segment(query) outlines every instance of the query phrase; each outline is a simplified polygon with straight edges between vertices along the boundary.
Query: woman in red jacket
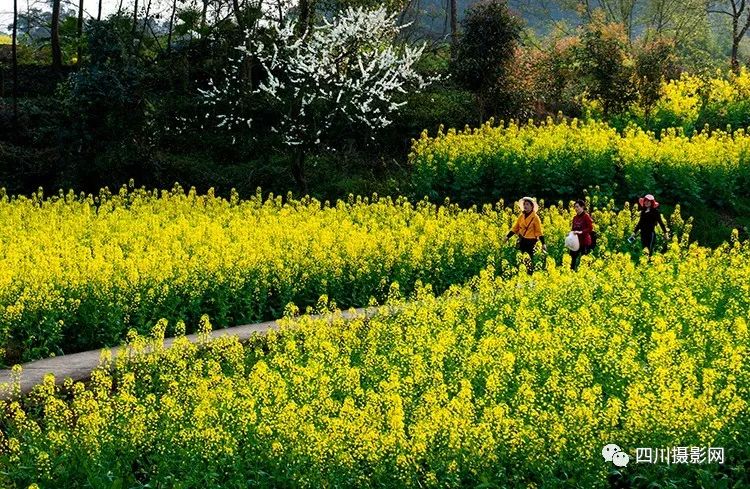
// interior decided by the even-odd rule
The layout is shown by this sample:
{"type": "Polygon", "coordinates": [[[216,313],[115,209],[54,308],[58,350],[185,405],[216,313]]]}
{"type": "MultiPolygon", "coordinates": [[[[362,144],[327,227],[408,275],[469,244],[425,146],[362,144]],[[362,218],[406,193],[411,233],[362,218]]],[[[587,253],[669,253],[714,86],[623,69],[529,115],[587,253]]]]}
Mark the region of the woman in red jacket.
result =
{"type": "Polygon", "coordinates": [[[591,234],[593,230],[593,221],[588,213],[586,212],[585,201],[581,200],[577,200],[574,204],[576,214],[573,218],[572,223],[572,232],[578,235],[580,245],[577,251],[570,251],[571,259],[571,269],[576,270],[580,263],[581,255],[589,253],[592,242],[591,234]]]}

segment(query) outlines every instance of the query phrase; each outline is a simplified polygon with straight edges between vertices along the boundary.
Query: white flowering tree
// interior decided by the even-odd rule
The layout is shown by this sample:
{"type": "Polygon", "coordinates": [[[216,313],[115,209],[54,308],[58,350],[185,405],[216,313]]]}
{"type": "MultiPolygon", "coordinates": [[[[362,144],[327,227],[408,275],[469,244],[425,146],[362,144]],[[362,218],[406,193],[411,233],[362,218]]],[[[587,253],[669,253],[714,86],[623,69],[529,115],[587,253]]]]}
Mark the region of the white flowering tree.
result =
{"type": "Polygon", "coordinates": [[[390,125],[392,116],[405,102],[395,103],[394,94],[425,88],[433,79],[422,77],[414,68],[422,53],[425,45],[396,47],[396,36],[406,25],[397,25],[397,13],[391,13],[384,7],[373,10],[349,8],[333,19],[311,28],[299,36],[294,22],[271,27],[271,42],[262,43],[250,38],[236,50],[241,54],[220,84],[210,83],[208,90],[202,91],[203,101],[209,106],[223,108],[224,113],[218,114],[217,125],[232,130],[254,128],[252,119],[242,109],[242,101],[248,96],[264,97],[274,106],[277,117],[268,129],[278,134],[283,144],[294,149],[293,175],[299,187],[306,191],[305,158],[310,151],[333,136],[330,132],[336,123],[353,124],[369,132],[390,125]],[[265,71],[262,80],[254,86],[238,75],[239,66],[246,57],[250,57],[265,71]]]}

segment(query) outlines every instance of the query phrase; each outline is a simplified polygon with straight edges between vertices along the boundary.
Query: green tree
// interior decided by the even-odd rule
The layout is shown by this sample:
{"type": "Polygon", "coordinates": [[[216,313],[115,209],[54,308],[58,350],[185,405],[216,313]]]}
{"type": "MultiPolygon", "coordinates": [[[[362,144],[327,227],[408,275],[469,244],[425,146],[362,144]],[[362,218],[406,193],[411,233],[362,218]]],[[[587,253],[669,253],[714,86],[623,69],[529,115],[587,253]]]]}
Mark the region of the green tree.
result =
{"type": "Polygon", "coordinates": [[[60,44],[59,30],[60,24],[60,18],[61,0],[53,0],[52,5],[51,34],[52,65],[54,70],[58,73],[62,70],[62,54],[60,44]]]}
{"type": "Polygon", "coordinates": [[[732,70],[737,74],[739,71],[739,47],[742,40],[750,28],[750,4],[745,0],[707,0],[707,11],[710,13],[728,16],[731,20],[731,47],[730,62],[732,70]]]}
{"type": "Polygon", "coordinates": [[[13,82],[12,89],[13,111],[13,117],[14,129],[17,130],[18,118],[18,56],[17,47],[18,35],[17,37],[18,29],[18,7],[17,0],[14,0],[13,5],[12,39],[12,64],[13,82]]]}
{"type": "Polygon", "coordinates": [[[479,111],[479,122],[483,123],[491,104],[508,108],[513,90],[509,82],[510,74],[523,29],[523,21],[509,11],[506,0],[490,0],[478,3],[469,8],[462,22],[462,31],[459,35],[451,61],[451,72],[458,84],[476,94],[479,111]]]}
{"type": "Polygon", "coordinates": [[[664,38],[672,40],[678,44],[687,44],[691,43],[704,34],[708,24],[705,5],[705,0],[647,0],[640,15],[641,20],[646,31],[647,41],[656,38],[664,38]]]}
{"type": "Polygon", "coordinates": [[[679,43],[691,42],[692,38],[707,26],[706,7],[706,0],[557,0],[558,7],[564,11],[575,13],[584,25],[591,22],[598,16],[608,23],[622,24],[628,42],[632,43],[639,37],[647,37],[650,41],[653,36],[670,38],[679,43]]]}
{"type": "Polygon", "coordinates": [[[661,96],[661,84],[663,80],[670,80],[678,77],[680,69],[674,42],[666,39],[661,39],[649,42],[645,42],[637,49],[635,61],[635,82],[638,92],[638,103],[643,109],[648,123],[652,109],[661,96]]]}
{"type": "Polygon", "coordinates": [[[602,105],[603,115],[607,116],[624,111],[632,102],[636,100],[637,94],[633,81],[634,71],[634,62],[629,51],[626,31],[621,24],[602,23],[601,19],[595,19],[585,26],[580,37],[580,42],[575,49],[576,72],[589,97],[599,101],[602,105]]]}
{"type": "Polygon", "coordinates": [[[409,0],[316,0],[315,4],[322,11],[334,13],[346,10],[348,8],[366,8],[370,9],[384,6],[390,12],[400,12],[407,7],[409,0]]]}
{"type": "Polygon", "coordinates": [[[604,22],[623,26],[625,38],[630,42],[637,28],[638,12],[644,0],[561,0],[560,4],[562,8],[575,11],[586,24],[604,22]]]}
{"type": "Polygon", "coordinates": [[[425,45],[400,47],[394,43],[402,27],[398,23],[396,13],[389,13],[382,7],[374,10],[348,8],[332,19],[303,30],[295,22],[273,27],[270,43],[262,43],[255,39],[247,39],[239,49],[245,57],[253,57],[263,68],[263,78],[257,88],[237,75],[244,58],[240,60],[220,83],[211,82],[208,90],[201,90],[205,107],[210,111],[216,111],[217,125],[224,131],[238,131],[241,136],[248,137],[247,129],[260,130],[270,129],[271,133],[278,134],[283,145],[294,154],[291,170],[298,188],[306,193],[308,189],[306,159],[311,152],[320,147],[333,147],[338,141],[341,125],[355,127],[365,133],[371,134],[390,125],[392,117],[405,102],[395,102],[394,96],[412,90],[419,91],[430,83],[415,68],[425,45]],[[237,102],[244,99],[265,100],[275,113],[275,121],[258,125],[253,122],[253,114],[237,102]],[[305,33],[304,43],[298,39],[299,32],[305,33]]]}

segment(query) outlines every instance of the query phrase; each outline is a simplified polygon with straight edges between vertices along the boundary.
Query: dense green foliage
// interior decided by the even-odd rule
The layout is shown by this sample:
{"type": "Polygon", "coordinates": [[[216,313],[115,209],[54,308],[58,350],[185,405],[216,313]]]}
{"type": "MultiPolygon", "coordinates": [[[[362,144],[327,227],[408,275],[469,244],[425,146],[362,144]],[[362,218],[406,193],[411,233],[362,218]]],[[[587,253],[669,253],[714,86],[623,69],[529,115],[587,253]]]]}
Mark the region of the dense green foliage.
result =
{"type": "Polygon", "coordinates": [[[477,94],[477,101],[480,111],[480,120],[484,119],[486,113],[514,113],[520,108],[514,100],[514,94],[518,92],[517,87],[512,85],[512,78],[509,73],[514,62],[520,39],[523,25],[521,19],[511,14],[506,3],[501,0],[492,0],[485,2],[480,2],[470,7],[462,21],[462,34],[452,49],[451,74],[460,85],[470,91],[477,94]]]}
{"type": "MultiPolygon", "coordinates": [[[[262,41],[267,34],[259,20],[276,20],[277,12],[260,12],[251,4],[241,4],[239,12],[214,18],[205,10],[177,3],[172,18],[147,10],[132,16],[126,1],[120,13],[97,21],[86,16],[82,38],[76,37],[75,12],[64,7],[60,29],[64,67],[57,73],[49,67],[50,40],[42,35],[49,27],[49,13],[42,8],[21,13],[19,51],[19,120],[13,120],[10,109],[11,75],[7,49],[0,50],[0,182],[12,193],[30,193],[40,185],[46,188],[72,187],[92,192],[105,185],[113,187],[130,178],[161,188],[169,187],[176,181],[205,191],[211,187],[226,196],[233,187],[248,197],[258,185],[281,194],[296,186],[290,168],[295,154],[278,146],[277,136],[269,131],[236,140],[204,121],[197,90],[206,87],[209,79],[220,79],[242,38],[242,30],[247,27],[262,41]],[[76,60],[79,43],[83,59],[76,60]]],[[[348,131],[345,123],[329,148],[307,156],[319,166],[310,165],[309,193],[319,198],[338,198],[342,189],[364,194],[374,190],[397,194],[409,193],[408,176],[402,171],[411,138],[416,138],[424,128],[433,133],[441,123],[448,127],[480,124],[490,118],[543,118],[562,110],[566,116],[601,116],[621,129],[631,121],[653,131],[679,124],[689,132],[708,123],[712,128],[743,127],[748,123],[742,103],[726,110],[701,104],[701,116],[687,121],[681,114],[674,118],[653,103],[662,95],[661,79],[674,80],[682,69],[694,72],[728,65],[722,51],[725,23],[713,22],[690,1],[675,11],[673,2],[648,1],[631,20],[612,12],[579,11],[560,1],[547,13],[512,1],[509,10],[500,2],[475,7],[493,16],[473,15],[459,1],[459,21],[455,47],[442,42],[436,30],[442,19],[424,20],[428,17],[405,2],[389,2],[389,7],[414,23],[404,34],[402,42],[435,41],[430,44],[423,65],[426,74],[443,74],[445,80],[422,93],[405,92],[398,102],[407,102],[392,125],[371,140],[369,135],[348,131]],[[577,28],[551,28],[558,11],[577,28]],[[494,37],[492,53],[482,47],[488,37],[494,37]],[[657,11],[667,16],[655,25],[657,11]]],[[[376,6],[370,0],[307,1],[313,24],[347,7],[376,6]]],[[[266,127],[271,115],[262,107],[248,107],[259,128],[266,127]]],[[[264,75],[256,66],[250,66],[247,79],[258,80],[264,75]]],[[[286,13],[294,18],[295,8],[286,13]]]]}

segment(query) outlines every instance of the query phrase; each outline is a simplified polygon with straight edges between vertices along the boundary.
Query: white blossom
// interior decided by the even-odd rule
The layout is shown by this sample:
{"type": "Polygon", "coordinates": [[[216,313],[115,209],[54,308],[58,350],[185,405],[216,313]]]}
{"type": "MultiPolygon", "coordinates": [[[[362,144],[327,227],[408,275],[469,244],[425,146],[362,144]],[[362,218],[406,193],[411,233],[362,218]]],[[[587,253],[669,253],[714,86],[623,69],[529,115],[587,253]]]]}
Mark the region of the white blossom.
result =
{"type": "Polygon", "coordinates": [[[294,22],[270,26],[273,42],[264,44],[250,37],[236,49],[239,56],[221,83],[210,80],[207,89],[199,91],[205,105],[232,112],[218,117],[218,127],[234,130],[241,127],[252,129],[251,119],[243,114],[241,100],[246,97],[264,97],[276,107],[280,116],[278,124],[268,127],[271,131],[281,134],[283,142],[290,146],[319,144],[324,133],[328,132],[337,120],[359,124],[368,130],[376,130],[393,123],[389,117],[407,102],[393,102],[393,95],[407,92],[406,87],[421,90],[435,79],[422,77],[414,68],[421,55],[425,46],[394,47],[395,36],[407,25],[397,26],[397,15],[382,8],[372,10],[348,8],[338,16],[312,28],[301,38],[297,35],[294,22]],[[265,70],[265,75],[255,90],[240,75],[242,60],[250,56],[265,70]]]}

